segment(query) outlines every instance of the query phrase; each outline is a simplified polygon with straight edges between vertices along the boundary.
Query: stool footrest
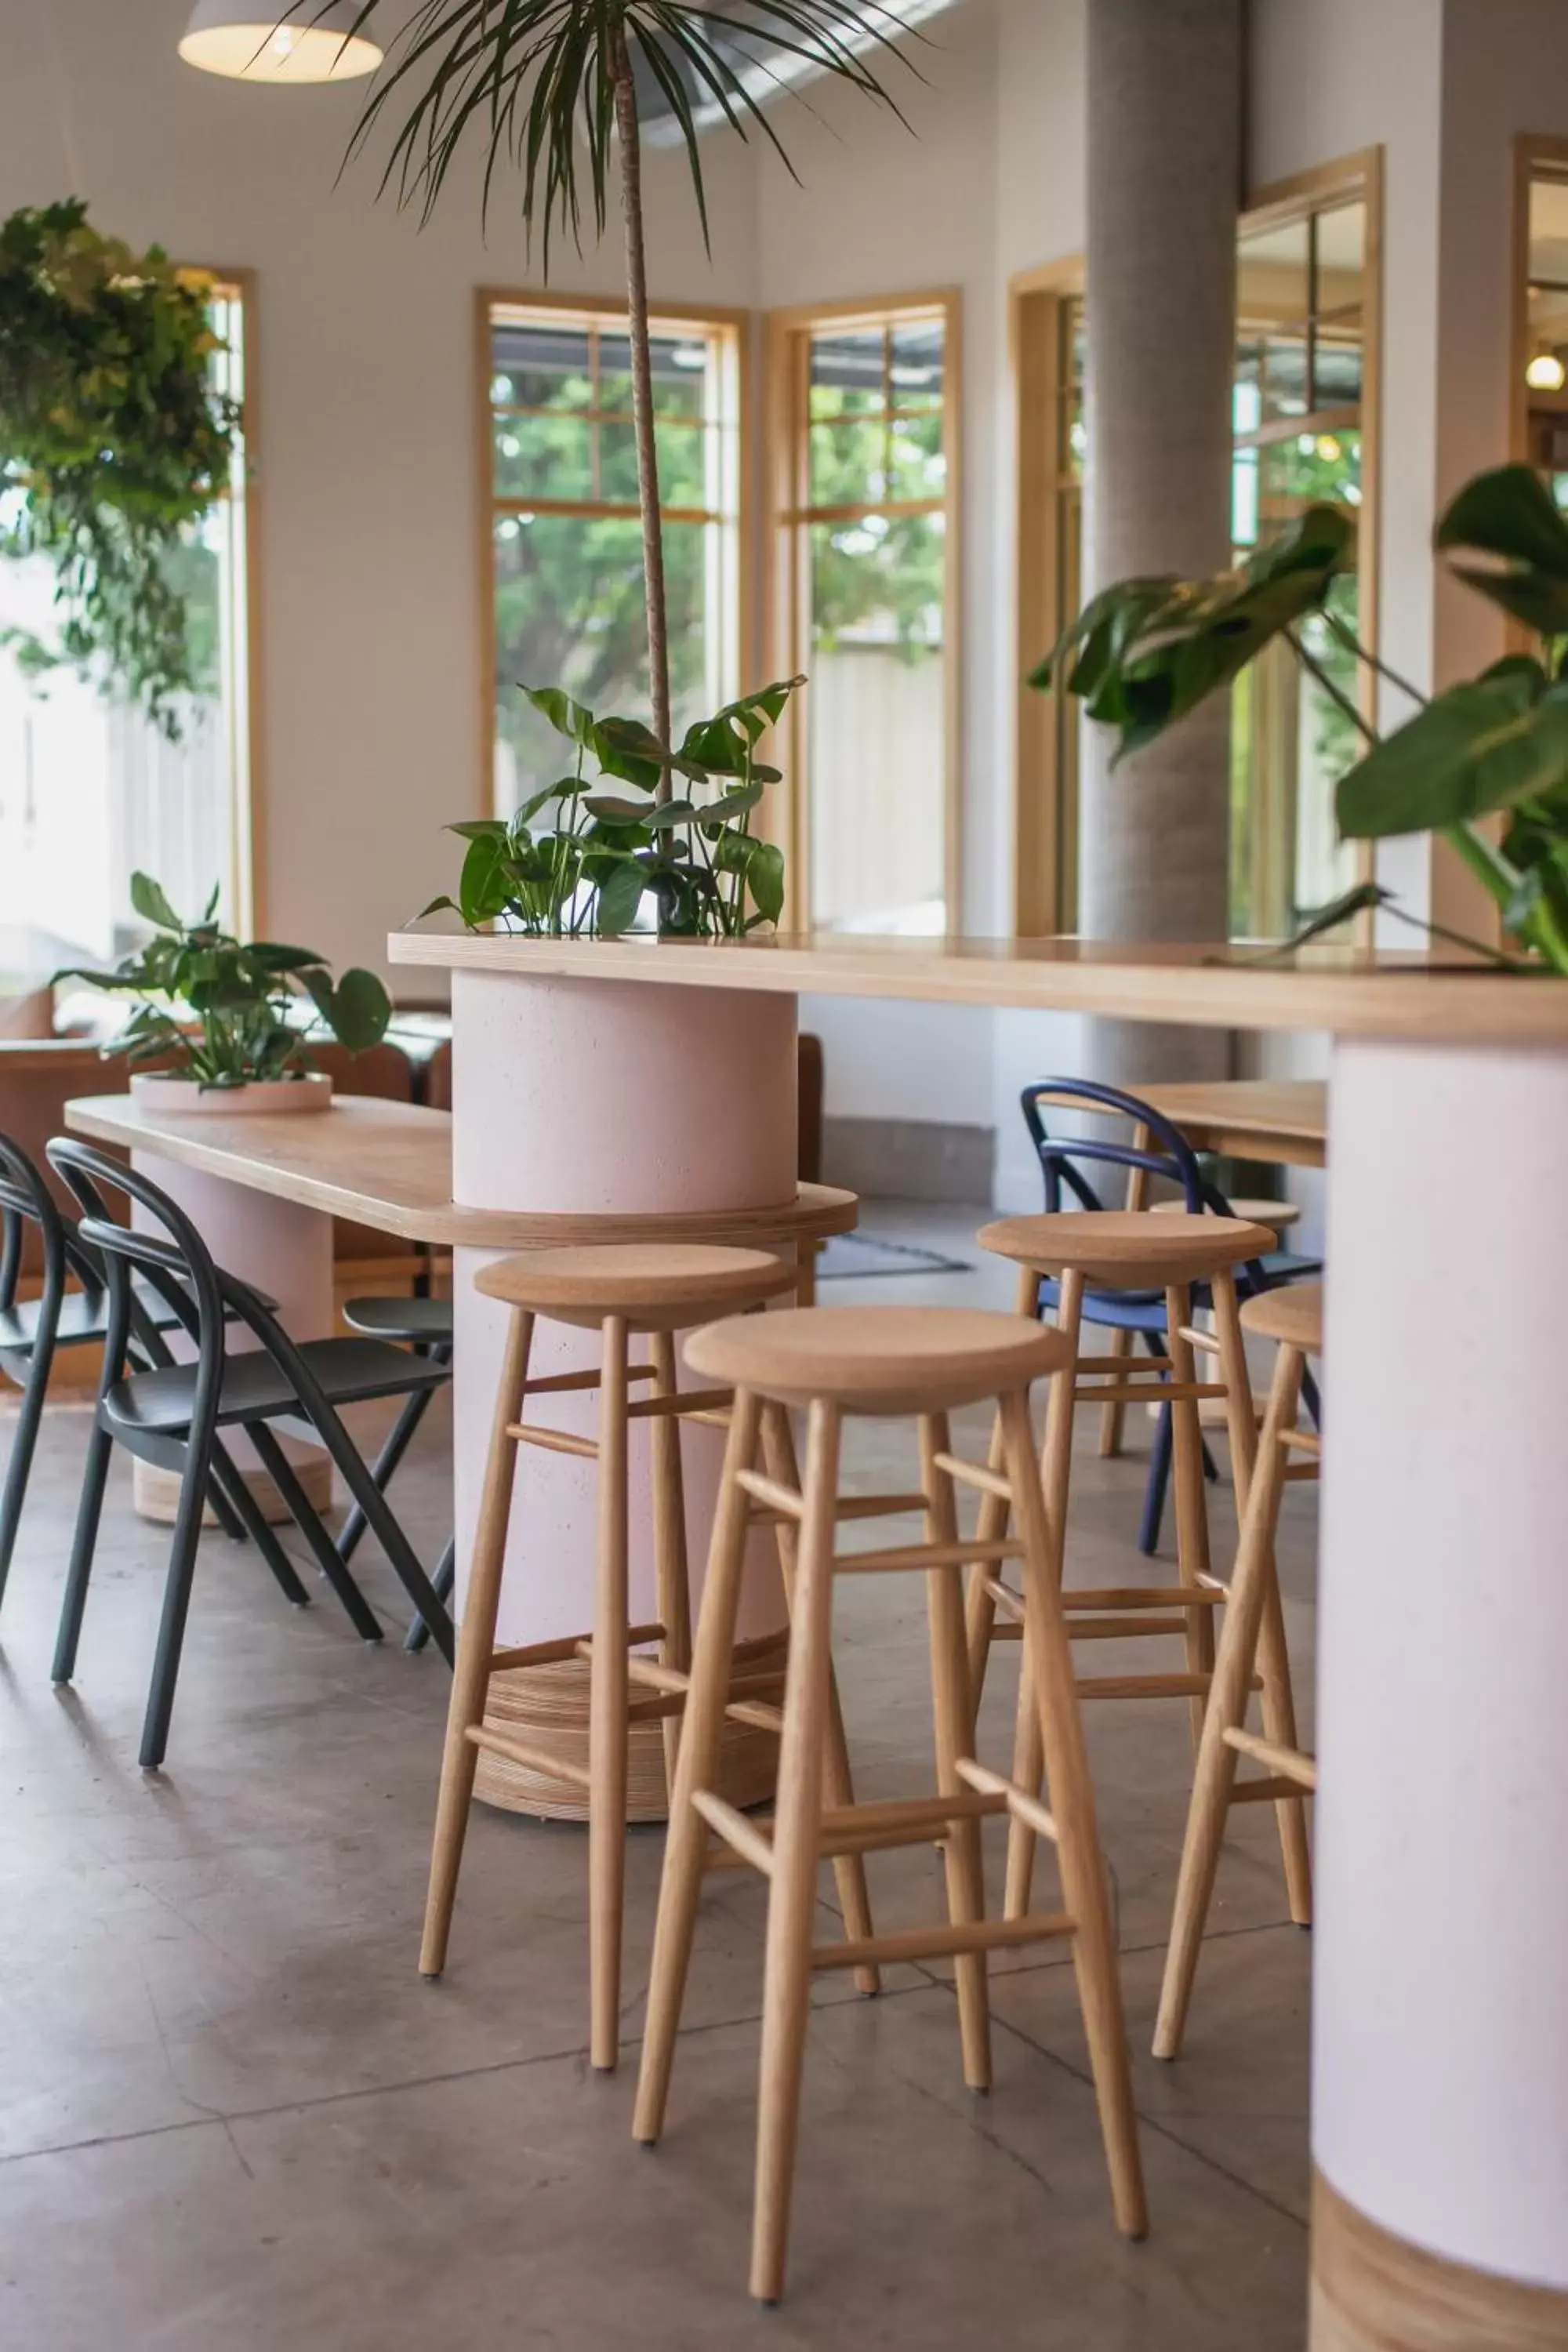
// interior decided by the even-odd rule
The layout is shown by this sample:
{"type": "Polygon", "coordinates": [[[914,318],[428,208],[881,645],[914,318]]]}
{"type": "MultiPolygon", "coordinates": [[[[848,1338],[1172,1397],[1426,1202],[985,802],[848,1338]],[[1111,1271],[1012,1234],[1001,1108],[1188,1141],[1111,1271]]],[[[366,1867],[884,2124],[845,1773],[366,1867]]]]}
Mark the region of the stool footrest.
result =
{"type": "MultiPolygon", "coordinates": [[[[524,1391],[525,1397],[598,1390],[603,1384],[602,1368],[596,1368],[528,1380],[524,1391]]],[[[628,1381],[657,1378],[656,1368],[650,1364],[627,1366],[628,1381]]]]}
{"type": "Polygon", "coordinates": [[[1078,1386],[1073,1399],[1076,1405],[1100,1403],[1163,1405],[1176,1402],[1224,1399],[1227,1393],[1223,1384],[1207,1382],[1155,1379],[1142,1383],[1131,1381],[1113,1381],[1078,1386]]]}
{"type": "Polygon", "coordinates": [[[1174,1369],[1169,1356],[1142,1356],[1134,1358],[1128,1354],[1100,1356],[1079,1356],[1073,1367],[1075,1376],[1086,1374],[1111,1374],[1125,1379],[1133,1371],[1141,1375],[1168,1372],[1174,1369]]]}
{"type": "Polygon", "coordinates": [[[1026,1612],[1025,1597],[1006,1585],[1000,1578],[987,1576],[983,1580],[983,1590],[1009,1622],[1006,1627],[997,1629],[997,1637],[1003,1637],[1021,1628],[1026,1612]]]}
{"type": "Polygon", "coordinates": [[[832,1562],[833,1572],[896,1572],[928,1569],[962,1567],[975,1563],[1020,1558],[1025,1548],[1020,1540],[935,1542],[859,1553],[835,1553],[832,1562]]]}
{"type": "Polygon", "coordinates": [[[1087,1610],[1099,1612],[1161,1609],[1220,1606],[1226,1597],[1225,1588],[1216,1584],[1192,1586],[1178,1585],[1141,1588],[1062,1588],[1059,1598],[1064,1611],[1087,1610]]]}
{"type": "Polygon", "coordinates": [[[1038,1797],[1023,1789],[1001,1774],[972,1759],[960,1759],[955,1766],[960,1777],[1039,1835],[1054,1843],[1058,1842],[1058,1831],[1055,1817],[1038,1797]]]}
{"type": "Polygon", "coordinates": [[[493,1753],[525,1769],[556,1776],[585,1790],[591,1785],[587,1768],[547,1749],[479,1725],[466,1727],[467,1740],[485,1752],[493,1753]]]}
{"type": "Polygon", "coordinates": [[[993,1496],[1012,1503],[1012,1490],[1008,1480],[1003,1474],[990,1467],[951,1454],[939,1452],[934,1456],[935,1465],[959,1483],[993,1496]]]}
{"type": "Polygon", "coordinates": [[[510,1425],[506,1434],[515,1442],[546,1451],[561,1453],[589,1460],[598,1460],[599,1447],[595,1440],[543,1424],[520,1423],[510,1425]]]}
{"type": "Polygon", "coordinates": [[[631,1401],[626,1408],[628,1419],[652,1417],[681,1417],[721,1412],[728,1417],[728,1410],[731,1402],[731,1392],[724,1388],[647,1397],[631,1401]]]}
{"type": "MultiPolygon", "coordinates": [[[[1156,1675],[1078,1678],[1076,1687],[1080,1698],[1126,1699],[1161,1697],[1202,1697],[1207,1695],[1211,1678],[1207,1673],[1173,1673],[1156,1675]]],[[[1261,1686],[1255,1676],[1253,1687],[1261,1686]]]]}
{"type": "MultiPolygon", "coordinates": [[[[1318,1771],[1315,1759],[1238,1727],[1226,1727],[1223,1736],[1226,1745],[1263,1765],[1271,1773],[1289,1781],[1294,1788],[1315,1793],[1318,1783],[1318,1771]]],[[[1253,1784],[1238,1783],[1233,1793],[1233,1801],[1250,1790],[1253,1784]]]]}
{"type": "Polygon", "coordinates": [[[1302,1428],[1281,1431],[1279,1441],[1283,1447],[1301,1452],[1318,1459],[1321,1457],[1321,1437],[1318,1432],[1302,1428]]]}
{"type": "Polygon", "coordinates": [[[1075,1917],[1068,1914],[1028,1914],[1022,1916],[902,1930],[814,1948],[810,1959],[815,1970],[957,1957],[998,1948],[1006,1948],[1073,1935],[1078,1926],[1075,1917]]]}
{"type": "MultiPolygon", "coordinates": [[[[839,1496],[835,1502],[835,1518],[840,1521],[923,1513],[928,1509],[928,1499],[922,1492],[863,1496],[839,1496]]],[[[804,1516],[804,1499],[800,1492],[752,1469],[741,1469],[736,1479],[751,1499],[779,1518],[798,1522],[804,1516]]],[[[763,1517],[761,1512],[751,1513],[754,1524],[763,1517]]]]}
{"type": "MultiPolygon", "coordinates": [[[[567,1636],[525,1646],[499,1649],[491,1653],[489,1669],[490,1673],[566,1662],[591,1654],[591,1637],[567,1636]]],[[[666,1629],[659,1623],[628,1628],[626,1639],[630,1644],[664,1640],[666,1629]]]]}
{"type": "Polygon", "coordinates": [[[782,1735],[784,1718],[781,1707],[758,1699],[742,1699],[727,1703],[725,1713],[728,1719],[776,1736],[782,1735]]]}
{"type": "Polygon", "coordinates": [[[1283,1479],[1289,1482],[1305,1482],[1317,1483],[1321,1475],[1319,1463],[1313,1460],[1298,1463],[1287,1463],[1282,1474],[1283,1479]]]}
{"type": "Polygon", "coordinates": [[[742,1859],[765,1876],[771,1877],[773,1866],[773,1846],[759,1826],[721,1797],[704,1789],[692,1791],[692,1807],[708,1824],[742,1859]]]}
{"type": "Polygon", "coordinates": [[[1184,1616],[1130,1613],[1065,1617],[1064,1623],[1068,1639],[1076,1641],[1110,1640],[1180,1635],[1190,1631],[1188,1621],[1184,1616]]]}

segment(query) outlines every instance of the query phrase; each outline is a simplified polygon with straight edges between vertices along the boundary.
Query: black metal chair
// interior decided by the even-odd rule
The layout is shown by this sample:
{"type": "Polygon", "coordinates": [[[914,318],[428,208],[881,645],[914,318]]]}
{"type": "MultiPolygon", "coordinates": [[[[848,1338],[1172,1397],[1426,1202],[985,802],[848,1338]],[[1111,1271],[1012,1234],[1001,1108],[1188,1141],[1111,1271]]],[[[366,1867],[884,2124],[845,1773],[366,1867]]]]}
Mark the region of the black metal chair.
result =
{"type": "MultiPolygon", "coordinates": [[[[453,1310],[451,1301],[420,1293],[412,1297],[379,1296],[351,1299],[341,1310],[343,1322],[363,1335],[408,1345],[435,1362],[450,1365],[453,1345],[453,1310]]],[[[372,1466],[372,1475],[383,1493],[395,1474],[435,1394],[434,1388],[412,1391],[372,1466]]],[[[349,1512],[338,1538],[338,1551],[345,1561],[353,1556],[368,1522],[357,1504],[349,1512]]],[[[449,1538],[431,1576],[432,1586],[444,1601],[449,1599],[455,1577],[455,1537],[449,1538]]],[[[408,1627],[404,1645],[411,1654],[422,1650],[429,1639],[429,1626],[417,1612],[408,1627]]]]}
{"type": "Polygon", "coordinates": [[[374,1339],[290,1339],[260,1294],[220,1269],[184,1212],[145,1177],[81,1143],[56,1140],[47,1155],[81,1205],[80,1239],[103,1262],[110,1299],[102,1374],[68,1574],[53,1672],[57,1683],[72,1679],[112,1445],[182,1477],[140,1761],[155,1769],[164,1756],[206,1493],[222,1428],[243,1429],[356,1628],[367,1641],[382,1639],[382,1629],[278,1441],[280,1432],[325,1448],[448,1663],[453,1655],[451,1619],[339,1417],[338,1408],[445,1384],[448,1369],[374,1339]],[[179,1309],[196,1350],[195,1362],[132,1370],[132,1268],[140,1268],[179,1309]],[[161,1227],[167,1239],[115,1221],[103,1198],[104,1186],[123,1192],[161,1227]],[[259,1345],[238,1352],[226,1348],[226,1318],[245,1327],[259,1345]]]}
{"type": "MultiPolygon", "coordinates": [[[[0,1504],[0,1598],[4,1593],[16,1544],[54,1359],[60,1349],[103,1342],[109,1328],[110,1294],[103,1265],[82,1243],[78,1226],[62,1213],[40,1171],[15,1139],[0,1135],[0,1368],[23,1392],[0,1504]],[[43,1276],[37,1298],[17,1298],[26,1232],[30,1224],[39,1234],[43,1276]]],[[[208,1500],[226,1536],[256,1540],[284,1592],[297,1606],[308,1605],[308,1597],[282,1549],[251,1505],[248,1490],[222,1446],[216,1448],[208,1500]]],[[[173,1360],[159,1334],[182,1326],[180,1307],[143,1277],[132,1285],[131,1351],[136,1360],[149,1368],[173,1360]]]]}

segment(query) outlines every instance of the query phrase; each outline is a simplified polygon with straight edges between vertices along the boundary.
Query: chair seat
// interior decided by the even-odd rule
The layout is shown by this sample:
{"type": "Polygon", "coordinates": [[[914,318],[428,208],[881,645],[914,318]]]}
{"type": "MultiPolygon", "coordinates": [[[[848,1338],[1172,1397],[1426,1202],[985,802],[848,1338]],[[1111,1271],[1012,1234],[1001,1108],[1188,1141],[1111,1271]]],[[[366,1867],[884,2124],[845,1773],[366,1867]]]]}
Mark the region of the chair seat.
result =
{"type": "Polygon", "coordinates": [[[412,1297],[368,1297],[351,1299],[342,1309],[342,1319],[353,1329],[367,1336],[428,1345],[451,1344],[454,1337],[453,1304],[450,1299],[412,1297]]]}
{"type": "MultiPolygon", "coordinates": [[[[450,1379],[449,1370],[377,1339],[336,1338],[305,1342],[299,1351],[334,1407],[404,1394],[417,1389],[442,1385],[450,1379]]],[[[134,1374],[113,1387],[104,1400],[103,1411],[111,1429],[128,1442],[136,1434],[174,1435],[189,1428],[196,1378],[196,1366],[184,1364],[134,1374]]],[[[301,1413],[301,1402],[279,1366],[264,1350],[235,1352],[225,1359],[217,1418],[219,1425],[301,1413]]]]}
{"type": "Polygon", "coordinates": [[[956,1307],[850,1307],[784,1309],[762,1316],[731,1318],[699,1329],[685,1343],[686,1360],[700,1376],[796,1405],[823,1398],[851,1412],[892,1413],[942,1410],[1019,1389],[1070,1362],[1070,1349],[1063,1336],[1027,1318],[989,1310],[956,1307]]]}
{"type": "MultiPolygon", "coordinates": [[[[55,1344],[62,1348],[100,1340],[106,1336],[109,1303],[107,1291],[91,1292],[68,1290],[62,1298],[55,1344]]],[[[34,1299],[0,1312],[0,1352],[30,1352],[37,1338],[43,1301],[34,1299]]],[[[136,1301],[154,1328],[170,1329],[179,1328],[179,1317],[164,1298],[149,1286],[134,1285],[136,1301]]]]}
{"type": "Polygon", "coordinates": [[[616,1315],[637,1329],[683,1329],[717,1313],[755,1304],[796,1286],[797,1270],[769,1253],[711,1244],[605,1244],[542,1249],[513,1255],[485,1267],[475,1277],[476,1287],[486,1295],[559,1321],[592,1328],[616,1315]]]}
{"type": "Polygon", "coordinates": [[[1244,1303],[1240,1318],[1244,1331],[1296,1348],[1310,1355],[1321,1356],[1323,1344],[1323,1286],[1321,1283],[1301,1283],[1260,1294],[1244,1303]]]}
{"type": "MultiPolygon", "coordinates": [[[[1164,1290],[1086,1290],[1083,1302],[1083,1320],[1096,1325],[1163,1336],[1166,1325],[1166,1306],[1164,1290]]],[[[1283,1251],[1270,1251],[1256,1261],[1270,1288],[1321,1275],[1322,1259],[1283,1251]]],[[[1053,1308],[1059,1303],[1060,1284],[1051,1276],[1040,1276],[1037,1300],[1041,1309],[1053,1308]]],[[[1191,1285],[1191,1308],[1196,1314],[1213,1306],[1207,1283],[1191,1285]]]]}
{"type": "Polygon", "coordinates": [[[1263,1225],[1208,1214],[1075,1211],[1003,1219],[985,1225],[978,1235],[981,1246],[1020,1264],[1058,1276],[1071,1269],[1112,1290],[1148,1289],[1183,1284],[1226,1271],[1273,1250],[1276,1235],[1263,1225]]]}

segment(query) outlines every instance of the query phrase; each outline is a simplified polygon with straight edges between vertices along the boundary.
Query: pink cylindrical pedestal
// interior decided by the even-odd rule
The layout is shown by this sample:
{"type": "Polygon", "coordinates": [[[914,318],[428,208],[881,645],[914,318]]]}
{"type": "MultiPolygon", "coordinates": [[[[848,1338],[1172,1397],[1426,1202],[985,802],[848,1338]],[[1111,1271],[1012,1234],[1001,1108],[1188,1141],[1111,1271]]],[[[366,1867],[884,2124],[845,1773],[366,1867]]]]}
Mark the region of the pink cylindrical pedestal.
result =
{"type": "MultiPolygon", "coordinates": [[[[334,1321],[332,1223],[325,1214],[149,1153],[135,1152],[132,1163],[186,1212],[218,1265],[256,1286],[277,1302],[280,1322],[300,1341],[331,1335],[334,1321]]],[[[134,1466],[134,1504],[141,1515],[163,1523],[173,1520],[180,1483],[175,1475],[138,1461],[134,1466]]],[[[282,1439],[313,1505],[325,1510],[332,1497],[331,1463],[322,1451],[282,1439]]],[[[224,1439],[265,1513],[275,1521],[289,1515],[271,1481],[258,1466],[254,1449],[240,1433],[224,1439]]],[[[235,1328],[228,1341],[236,1349],[257,1344],[248,1333],[235,1328]]],[[[165,1335],[176,1356],[190,1352],[180,1334],[165,1335]]],[[[156,1221],[138,1208],[137,1226],[159,1233],[156,1221]]]]}
{"type": "MultiPolygon", "coordinates": [[[[454,973],[454,1200],[465,1207],[584,1218],[583,1238],[637,1239],[640,1219],[790,1209],[796,1192],[796,1007],[794,996],[458,971],[454,973]]],[[[520,1449],[498,1639],[514,1646],[590,1630],[596,1535],[596,1470],[581,1458],[520,1449]]],[[[459,1617],[505,1335],[506,1308],[475,1292],[472,1276],[490,1253],[456,1252],[454,1437],[459,1617]]],[[[497,1726],[544,1735],[557,1747],[586,1735],[586,1668],[565,1665],[496,1677],[490,1704],[497,1726]]],[[[682,1434],[689,1559],[700,1589],[722,1454],[722,1433],[689,1424],[682,1434]]],[[[634,1424],[630,1460],[632,1622],[655,1619],[647,1426],[634,1424]]],[[[582,1817],[582,1791],[482,1758],[478,1793],[510,1808],[582,1817]]],[[[740,1629],[743,1644],[776,1645],[785,1623],[774,1543],[757,1536],[740,1629]]],[[[542,1321],[534,1341],[533,1370],[541,1376],[595,1363],[596,1336],[542,1321]]],[[[657,1723],[634,1731],[633,1818],[663,1812],[662,1741],[657,1723]]],[[[731,1787],[753,1799],[773,1765],[772,1741],[739,1733],[731,1787]]],[[[551,1420],[592,1434],[597,1405],[590,1394],[551,1399],[551,1420]]]]}
{"type": "Polygon", "coordinates": [[[1560,1051],[1341,1040],[1332,1077],[1319,1723],[1312,2139],[1321,2188],[1314,2235],[1313,2352],[1480,2343],[1495,2347],[1568,2344],[1568,1055],[1560,1051]]]}

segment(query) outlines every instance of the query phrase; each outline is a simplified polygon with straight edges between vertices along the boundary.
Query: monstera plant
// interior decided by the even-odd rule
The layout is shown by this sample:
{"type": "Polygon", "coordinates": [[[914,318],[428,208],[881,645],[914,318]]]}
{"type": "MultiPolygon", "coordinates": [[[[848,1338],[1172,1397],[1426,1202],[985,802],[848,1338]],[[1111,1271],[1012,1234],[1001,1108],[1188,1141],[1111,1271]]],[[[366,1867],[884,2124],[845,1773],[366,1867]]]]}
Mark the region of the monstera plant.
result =
{"type": "MultiPolygon", "coordinates": [[[[899,112],[868,56],[900,57],[895,37],[907,30],[896,7],[854,0],[363,0],[345,38],[392,15],[386,61],[354,134],[353,152],[392,126],[382,185],[428,215],[470,133],[483,149],[486,205],[498,175],[510,168],[520,179],[521,215],[547,278],[552,236],[605,233],[616,179],[625,251],[633,414],[642,534],[651,720],[595,720],[553,688],[522,689],[606,778],[646,785],[647,805],[584,790],[581,760],[566,785],[539,790],[511,822],[465,828],[473,837],[458,903],[471,910],[489,906],[506,883],[510,919],[524,928],[623,929],[637,910],[639,858],[663,929],[725,933],[775,916],[783,902],[783,859],[732,820],[749,813],[769,774],[752,757],[761,728],[778,715],[790,687],[773,686],[701,721],[674,745],[641,177],[641,107],[657,98],[683,145],[705,242],[709,227],[699,142],[700,116],[717,115],[739,136],[760,135],[789,167],[789,158],[758,94],[757,50],[780,58],[785,73],[818,72],[899,112]],[[532,820],[552,803],[564,818],[540,836],[532,820]]],[[[319,0],[294,0],[282,17],[320,16],[319,0]]]]}
{"type": "MultiPolygon", "coordinates": [[[[1366,749],[1337,782],[1338,827],[1346,839],[1374,839],[1434,831],[1447,840],[1488,891],[1522,954],[1480,950],[1502,967],[1568,974],[1568,528],[1538,474],[1513,464],[1480,474],[1459,491],[1436,522],[1433,541],[1463,583],[1498,605],[1534,638],[1534,650],[1510,654],[1474,677],[1426,698],[1376,658],[1333,608],[1330,592],[1354,563],[1352,524],[1339,509],[1315,505],[1237,571],[1205,580],[1133,578],[1095,597],[1030,678],[1040,688],[1060,680],[1094,719],[1118,730],[1118,760],[1142,748],[1234,678],[1279,636],[1361,735],[1366,749]],[[1355,659],[1387,677],[1418,707],[1405,723],[1383,736],[1310,649],[1301,625],[1314,614],[1355,659]],[[1500,829],[1482,830],[1483,818],[1501,818],[1500,829]]],[[[1389,895],[1367,883],[1322,909],[1300,938],[1310,937],[1389,895]]]]}

